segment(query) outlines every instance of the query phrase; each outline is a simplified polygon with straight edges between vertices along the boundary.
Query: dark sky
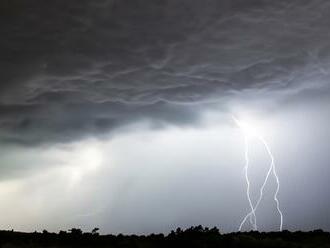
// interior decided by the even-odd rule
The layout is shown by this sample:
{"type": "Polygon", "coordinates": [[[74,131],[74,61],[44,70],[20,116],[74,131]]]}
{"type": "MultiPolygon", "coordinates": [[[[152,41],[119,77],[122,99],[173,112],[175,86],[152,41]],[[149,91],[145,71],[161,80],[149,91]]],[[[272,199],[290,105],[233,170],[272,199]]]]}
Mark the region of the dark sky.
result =
{"type": "MultiPolygon", "coordinates": [[[[1,228],[17,228],[23,230],[46,228],[56,230],[77,225],[87,229],[97,224],[105,232],[148,232],[167,231],[171,228],[195,224],[218,225],[225,231],[234,231],[247,210],[243,177],[244,156],[242,137],[230,118],[231,114],[256,120],[273,148],[282,182],[279,197],[282,201],[285,219],[284,228],[307,230],[317,228],[330,229],[329,151],[330,89],[330,2],[326,0],[85,0],[76,1],[53,0],[2,0],[0,5],[0,194],[3,204],[0,209],[5,217],[1,228]],[[19,203],[23,210],[15,209],[19,203]]],[[[273,213],[274,203],[268,198],[259,213],[262,230],[275,230],[278,219],[273,213]]],[[[254,164],[259,165],[251,175],[258,182],[255,194],[267,159],[257,144],[254,164]]],[[[268,192],[273,193],[272,182],[268,192]]]]}

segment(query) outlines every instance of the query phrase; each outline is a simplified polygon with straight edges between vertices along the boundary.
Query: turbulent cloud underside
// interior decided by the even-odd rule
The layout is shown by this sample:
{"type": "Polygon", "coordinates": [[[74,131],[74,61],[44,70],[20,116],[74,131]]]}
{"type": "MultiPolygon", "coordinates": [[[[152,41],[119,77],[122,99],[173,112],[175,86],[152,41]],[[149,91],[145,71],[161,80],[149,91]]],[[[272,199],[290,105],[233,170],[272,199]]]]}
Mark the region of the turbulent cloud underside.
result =
{"type": "Polygon", "coordinates": [[[14,0],[1,2],[0,79],[0,136],[2,141],[23,144],[46,142],[68,141],[90,135],[97,135],[112,131],[124,125],[143,120],[159,123],[188,124],[195,123],[201,110],[211,104],[217,103],[225,108],[229,98],[244,92],[262,92],[284,94],[296,94],[328,90],[330,58],[329,45],[330,3],[324,0],[302,1],[237,0],[177,1],[173,0],[159,1],[130,0],[70,1],[43,1],[39,0],[25,1],[14,0]]]}

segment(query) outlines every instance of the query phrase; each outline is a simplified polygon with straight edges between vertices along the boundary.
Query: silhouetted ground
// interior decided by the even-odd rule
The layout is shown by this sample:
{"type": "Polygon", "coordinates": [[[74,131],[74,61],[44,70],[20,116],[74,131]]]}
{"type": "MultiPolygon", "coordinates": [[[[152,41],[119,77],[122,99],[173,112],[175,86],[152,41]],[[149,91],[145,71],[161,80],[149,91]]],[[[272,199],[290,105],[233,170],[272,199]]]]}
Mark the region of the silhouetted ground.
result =
{"type": "Polygon", "coordinates": [[[309,232],[288,232],[290,231],[264,233],[252,232],[221,234],[217,228],[208,229],[201,226],[188,228],[184,231],[179,228],[168,235],[158,234],[153,234],[145,236],[129,235],[100,235],[97,233],[98,229],[94,229],[91,233],[84,233],[79,229],[74,228],[66,232],[61,230],[59,234],[44,231],[41,233],[36,232],[32,233],[25,233],[10,231],[0,231],[0,247],[6,248],[25,247],[33,248],[46,247],[111,247],[154,248],[171,247],[210,248],[223,247],[227,248],[252,247],[275,247],[273,248],[290,247],[298,248],[301,247],[326,247],[330,248],[330,234],[321,230],[317,230],[309,232]]]}

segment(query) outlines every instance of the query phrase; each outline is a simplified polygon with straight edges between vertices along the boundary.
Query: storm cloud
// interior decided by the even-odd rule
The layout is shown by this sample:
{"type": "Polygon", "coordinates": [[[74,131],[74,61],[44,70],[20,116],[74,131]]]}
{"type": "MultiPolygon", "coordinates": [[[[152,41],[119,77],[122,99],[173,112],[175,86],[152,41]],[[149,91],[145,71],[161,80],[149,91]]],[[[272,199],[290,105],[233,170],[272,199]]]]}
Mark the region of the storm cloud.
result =
{"type": "Polygon", "coordinates": [[[122,126],[144,120],[159,124],[190,125],[196,123],[201,110],[215,103],[227,109],[229,98],[247,92],[263,92],[267,94],[283,94],[290,99],[302,93],[305,98],[316,92],[329,92],[329,77],[330,55],[329,50],[330,2],[322,0],[305,1],[235,0],[180,1],[172,0],[158,1],[132,0],[66,1],[62,0],[50,1],[35,0],[27,1],[10,0],[1,2],[0,41],[0,137],[2,141],[23,144],[48,142],[69,141],[92,135],[110,133],[122,126]]]}
{"type": "MultiPolygon", "coordinates": [[[[221,225],[221,232],[236,231],[241,219],[249,210],[245,188],[246,182],[242,171],[244,164],[244,138],[240,129],[233,123],[231,113],[250,125],[264,136],[273,152],[281,184],[279,197],[284,216],[284,228],[292,230],[330,229],[329,173],[330,105],[330,1],[324,0],[64,0],[1,0],[0,7],[0,195],[1,228],[30,231],[46,229],[53,232],[79,226],[87,231],[97,226],[104,232],[143,233],[168,231],[179,226],[184,227],[202,224],[208,226],[221,225]]],[[[254,202],[269,164],[264,148],[256,140],[251,140],[251,194],[254,202]]],[[[271,178],[265,189],[265,197],[257,213],[261,231],[279,230],[273,195],[275,180],[271,178]]]]}

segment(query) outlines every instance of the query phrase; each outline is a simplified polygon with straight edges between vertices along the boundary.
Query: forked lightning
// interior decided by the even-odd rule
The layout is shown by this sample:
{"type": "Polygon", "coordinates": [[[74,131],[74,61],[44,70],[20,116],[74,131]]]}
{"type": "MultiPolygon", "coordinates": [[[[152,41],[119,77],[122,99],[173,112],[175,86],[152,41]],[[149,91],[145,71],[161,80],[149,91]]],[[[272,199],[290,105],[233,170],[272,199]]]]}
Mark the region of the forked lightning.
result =
{"type": "Polygon", "coordinates": [[[239,231],[241,231],[243,226],[246,222],[248,218],[253,229],[258,230],[256,214],[256,211],[263,197],[264,189],[268,181],[271,172],[275,178],[276,182],[276,190],[273,197],[280,217],[280,223],[279,230],[282,231],[283,227],[283,216],[282,212],[280,208],[280,204],[278,199],[278,195],[280,187],[279,178],[276,171],[275,160],[270,148],[263,136],[253,130],[251,133],[248,126],[243,122],[239,120],[234,116],[231,116],[237,125],[242,131],[244,136],[245,144],[245,165],[244,169],[246,182],[247,184],[247,188],[246,192],[249,204],[251,211],[245,216],[241,222],[239,227],[239,231]],[[249,137],[251,134],[255,137],[262,143],[265,148],[270,159],[270,165],[262,185],[259,192],[259,197],[254,207],[250,195],[250,183],[248,175],[249,165],[249,137]]]}

